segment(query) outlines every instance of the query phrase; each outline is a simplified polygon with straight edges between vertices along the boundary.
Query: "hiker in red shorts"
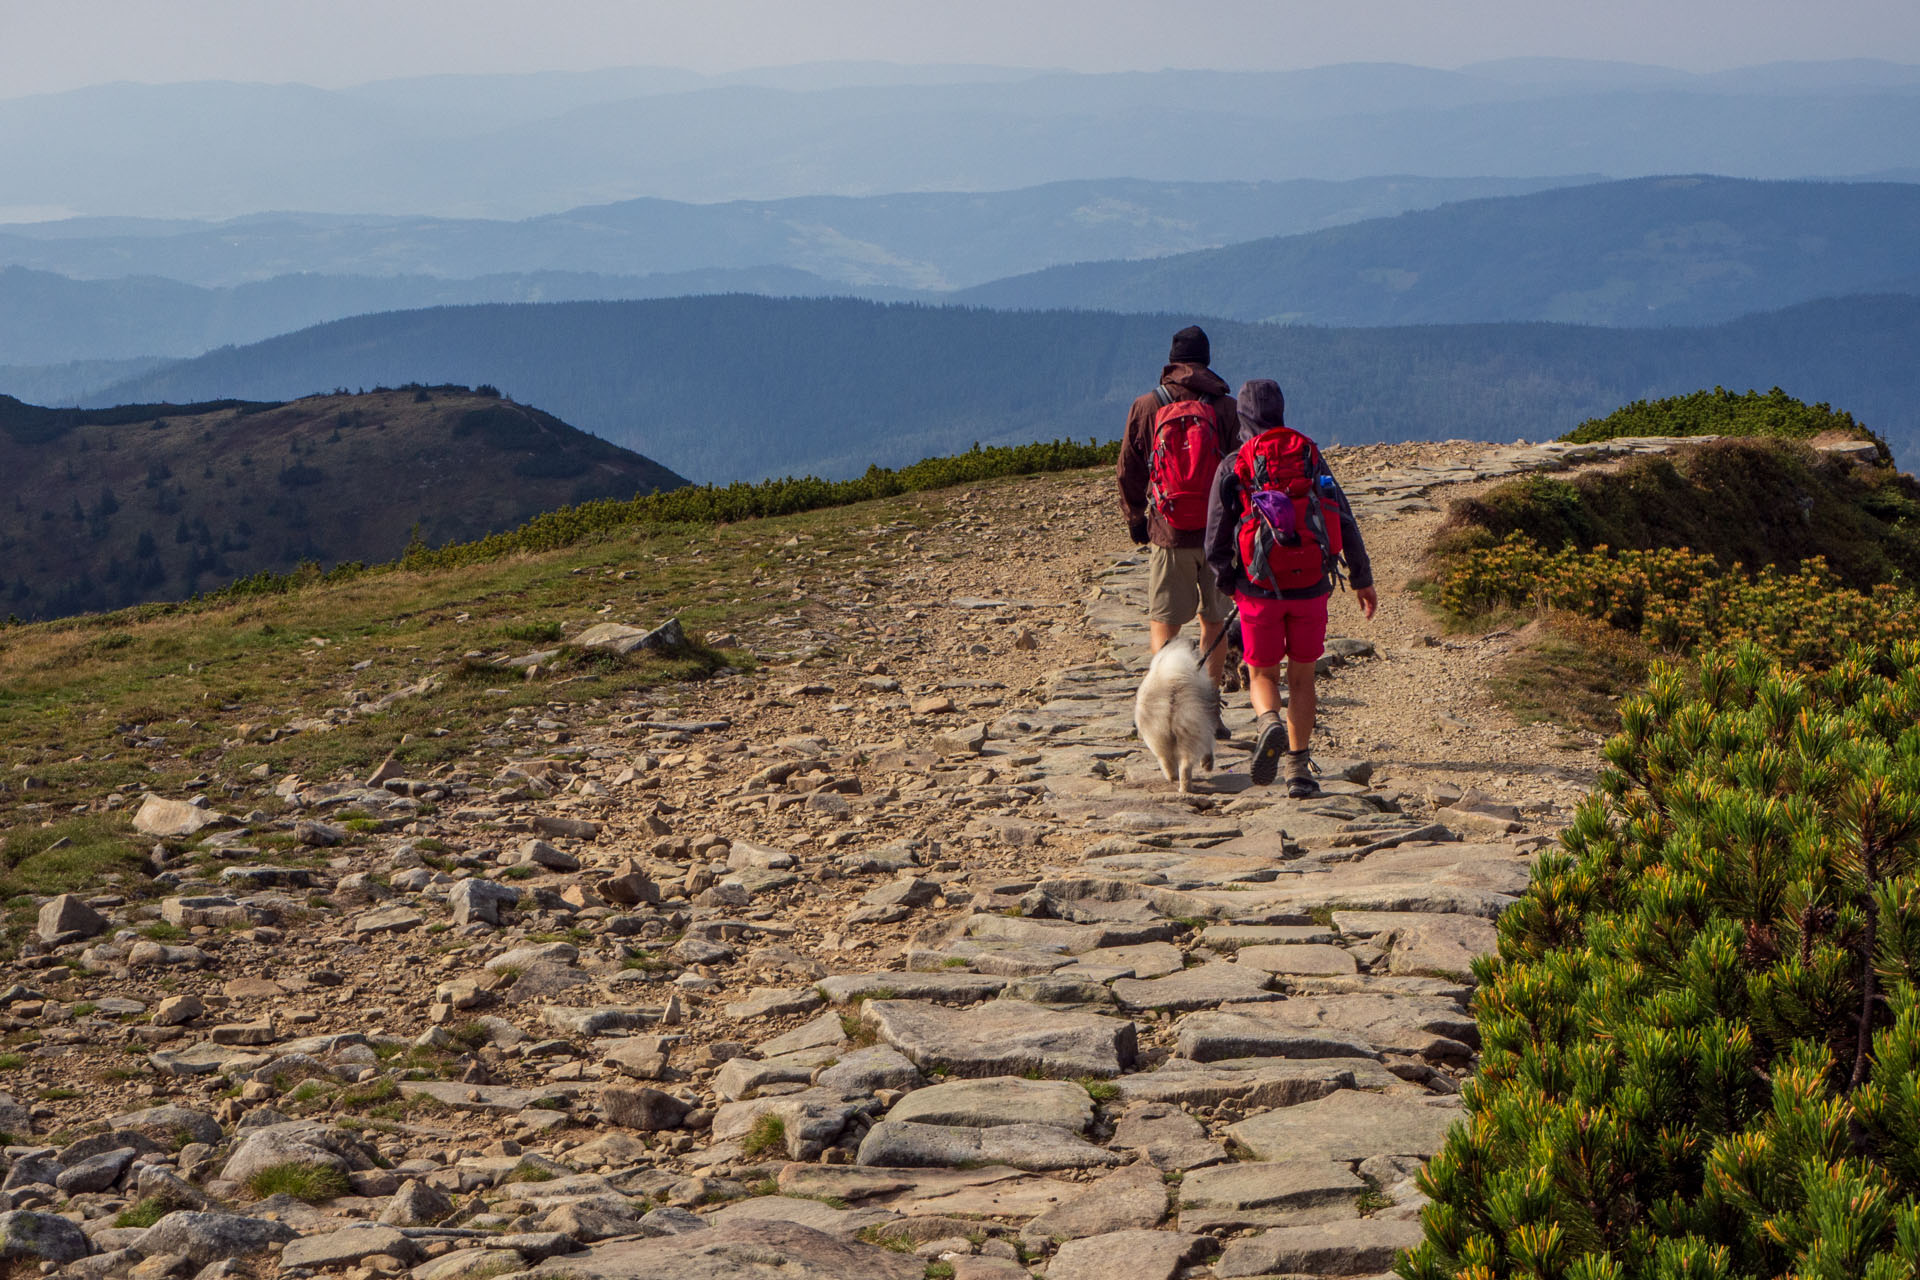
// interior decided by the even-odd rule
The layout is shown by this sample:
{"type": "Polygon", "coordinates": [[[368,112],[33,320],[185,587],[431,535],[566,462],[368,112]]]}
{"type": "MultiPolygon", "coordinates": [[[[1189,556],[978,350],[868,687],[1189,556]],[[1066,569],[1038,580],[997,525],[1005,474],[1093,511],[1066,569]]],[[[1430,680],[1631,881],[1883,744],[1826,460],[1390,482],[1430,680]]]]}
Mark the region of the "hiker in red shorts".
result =
{"type": "Polygon", "coordinates": [[[1342,559],[1362,613],[1371,620],[1377,607],[1370,562],[1349,505],[1312,440],[1284,425],[1284,395],[1276,382],[1264,379],[1245,382],[1236,400],[1245,443],[1221,462],[1210,499],[1205,543],[1207,560],[1222,593],[1232,593],[1237,604],[1246,662],[1252,672],[1251,701],[1259,719],[1259,736],[1249,767],[1254,783],[1272,784],[1284,754],[1289,796],[1302,799],[1319,791],[1311,773],[1309,747],[1316,716],[1315,663],[1324,651],[1329,597],[1342,576],[1342,559]],[[1280,719],[1279,668],[1287,661],[1287,719],[1280,719]]]}

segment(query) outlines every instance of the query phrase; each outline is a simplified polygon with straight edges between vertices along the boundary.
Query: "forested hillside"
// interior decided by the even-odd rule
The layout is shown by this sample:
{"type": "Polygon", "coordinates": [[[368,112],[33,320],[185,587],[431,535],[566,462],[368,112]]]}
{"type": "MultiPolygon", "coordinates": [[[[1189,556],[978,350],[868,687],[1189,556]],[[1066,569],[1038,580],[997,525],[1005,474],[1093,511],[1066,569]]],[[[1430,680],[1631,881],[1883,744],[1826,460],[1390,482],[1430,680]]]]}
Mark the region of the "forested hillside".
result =
{"type": "MultiPolygon", "coordinates": [[[[1156,380],[1171,332],[1189,318],[1066,312],[1013,313],[851,301],[714,297],[656,301],[449,308],[358,317],[167,367],[114,388],[116,400],[187,400],[229,395],[274,400],[339,385],[394,384],[412,379],[493,384],[703,482],[799,473],[843,476],[986,443],[1117,435],[1128,402],[1156,380]]],[[[1904,466],[1920,457],[1920,298],[1889,296],[1827,300],[1708,328],[1635,330],[1540,324],[1344,329],[1211,323],[1217,369],[1232,382],[1273,375],[1287,388],[1292,421],[1326,441],[1547,438],[1632,400],[1723,385],[1740,390],[1781,386],[1805,400],[1843,403],[1890,441],[1904,466]]]]}
{"type": "Polygon", "coordinates": [[[106,410],[49,410],[0,396],[0,469],[11,491],[0,503],[0,616],[48,617],[192,595],[265,570],[286,571],[303,561],[392,560],[416,537],[435,545],[506,529],[563,504],[601,497],[628,497],[684,484],[680,477],[651,461],[570,427],[549,414],[462,386],[412,387],[359,394],[327,394],[288,403],[231,400],[191,404],[129,404],[106,410]]]}
{"type": "Polygon", "coordinates": [[[1583,186],[1507,198],[1467,201],[1321,231],[1146,261],[1093,262],[1055,268],[962,291],[957,300],[996,307],[1063,307],[1131,311],[1181,310],[1248,320],[1341,325],[1542,321],[1634,326],[1715,323],[1753,312],[1851,292],[1920,292],[1920,184],[1759,182],[1713,177],[1668,177],[1583,186]]]}

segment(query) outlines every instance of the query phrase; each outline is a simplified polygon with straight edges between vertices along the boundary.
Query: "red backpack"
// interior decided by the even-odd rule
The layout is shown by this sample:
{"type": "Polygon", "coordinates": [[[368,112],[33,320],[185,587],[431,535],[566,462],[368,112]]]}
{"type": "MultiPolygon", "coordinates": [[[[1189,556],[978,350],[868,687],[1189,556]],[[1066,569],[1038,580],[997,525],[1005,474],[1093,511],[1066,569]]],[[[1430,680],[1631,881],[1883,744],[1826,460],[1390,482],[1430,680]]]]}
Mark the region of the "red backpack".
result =
{"type": "Polygon", "coordinates": [[[1338,498],[1330,487],[1324,492],[1319,477],[1324,467],[1314,441],[1285,426],[1269,429],[1240,447],[1233,464],[1243,496],[1243,508],[1237,529],[1237,550],[1250,582],[1273,592],[1311,588],[1329,576],[1339,581],[1339,557],[1343,550],[1338,498]]]}
{"type": "Polygon", "coordinates": [[[1162,404],[1154,419],[1149,471],[1148,503],[1174,531],[1193,532],[1206,528],[1210,492],[1222,457],[1219,422],[1213,407],[1201,399],[1175,399],[1176,390],[1162,383],[1154,392],[1162,404]]]}

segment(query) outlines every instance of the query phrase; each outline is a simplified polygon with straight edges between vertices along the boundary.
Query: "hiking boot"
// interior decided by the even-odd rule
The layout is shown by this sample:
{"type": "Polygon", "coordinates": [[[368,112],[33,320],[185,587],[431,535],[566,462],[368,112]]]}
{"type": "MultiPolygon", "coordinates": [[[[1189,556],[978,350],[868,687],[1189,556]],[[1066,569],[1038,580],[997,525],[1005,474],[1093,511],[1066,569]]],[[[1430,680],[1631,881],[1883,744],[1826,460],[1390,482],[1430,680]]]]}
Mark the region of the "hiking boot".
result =
{"type": "Polygon", "coordinates": [[[1288,753],[1288,730],[1277,716],[1266,716],[1261,719],[1259,736],[1250,761],[1249,773],[1253,784],[1264,786],[1272,784],[1278,776],[1280,758],[1288,753]]]}
{"type": "Polygon", "coordinates": [[[1295,799],[1303,799],[1318,794],[1319,787],[1312,775],[1309,750],[1287,751],[1286,777],[1289,797],[1295,799]]]}
{"type": "Polygon", "coordinates": [[[1224,718],[1220,711],[1216,710],[1214,721],[1214,736],[1216,740],[1224,742],[1230,740],[1232,736],[1232,731],[1225,723],[1224,718]]]}

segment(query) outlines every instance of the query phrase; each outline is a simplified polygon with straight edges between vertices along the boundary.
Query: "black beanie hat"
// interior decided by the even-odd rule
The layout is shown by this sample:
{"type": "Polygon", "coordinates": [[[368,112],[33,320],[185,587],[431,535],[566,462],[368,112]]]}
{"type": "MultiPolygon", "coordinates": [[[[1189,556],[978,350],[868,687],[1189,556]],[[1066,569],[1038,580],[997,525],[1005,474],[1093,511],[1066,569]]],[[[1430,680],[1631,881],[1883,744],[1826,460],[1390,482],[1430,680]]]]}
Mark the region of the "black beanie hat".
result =
{"type": "Polygon", "coordinates": [[[1169,363],[1185,363],[1203,365],[1210,365],[1210,344],[1207,334],[1198,326],[1187,326],[1173,335],[1169,356],[1169,363]]]}
{"type": "Polygon", "coordinates": [[[1244,382],[1237,395],[1238,415],[1247,428],[1256,433],[1284,425],[1285,401],[1283,391],[1277,383],[1270,379],[1258,379],[1244,382]]]}

